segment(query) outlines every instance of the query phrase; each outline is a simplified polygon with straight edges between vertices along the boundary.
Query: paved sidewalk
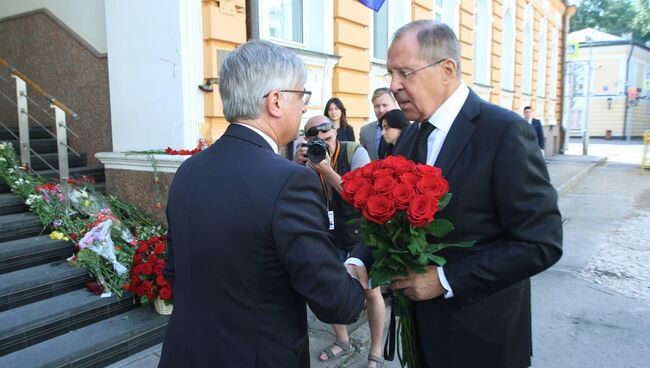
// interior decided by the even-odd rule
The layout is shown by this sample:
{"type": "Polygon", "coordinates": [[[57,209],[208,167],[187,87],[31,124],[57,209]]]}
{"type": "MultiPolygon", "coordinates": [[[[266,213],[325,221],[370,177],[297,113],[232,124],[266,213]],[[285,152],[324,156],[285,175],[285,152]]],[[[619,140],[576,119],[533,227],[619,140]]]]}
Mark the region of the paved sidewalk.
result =
{"type": "MultiPolygon", "coordinates": [[[[366,367],[370,335],[365,312],[356,323],[348,327],[350,334],[351,341],[355,349],[354,353],[331,364],[318,361],[318,354],[325,347],[329,346],[334,339],[333,331],[329,325],[324,324],[316,319],[310,312],[308,316],[310,345],[311,367],[323,368],[338,367],[366,367]]],[[[557,155],[549,158],[548,166],[551,182],[562,196],[568,191],[590,170],[597,165],[604,164],[608,159],[603,156],[557,155]]],[[[161,348],[161,343],[112,365],[107,368],[156,368],[159,360],[161,348]]],[[[384,368],[400,367],[397,356],[393,362],[386,362],[384,368]]],[[[391,314],[387,311],[387,317],[391,314]]]]}

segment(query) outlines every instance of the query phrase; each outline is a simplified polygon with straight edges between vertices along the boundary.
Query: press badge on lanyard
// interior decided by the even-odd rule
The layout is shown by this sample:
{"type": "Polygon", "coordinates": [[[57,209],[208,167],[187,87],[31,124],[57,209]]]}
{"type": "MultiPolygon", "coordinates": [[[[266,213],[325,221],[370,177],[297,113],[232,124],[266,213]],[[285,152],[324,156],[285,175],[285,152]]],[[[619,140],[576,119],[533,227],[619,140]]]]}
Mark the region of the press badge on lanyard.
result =
{"type": "Polygon", "coordinates": [[[332,210],[328,210],[329,225],[329,229],[330,231],[335,229],[334,222],[334,213],[332,210]]]}

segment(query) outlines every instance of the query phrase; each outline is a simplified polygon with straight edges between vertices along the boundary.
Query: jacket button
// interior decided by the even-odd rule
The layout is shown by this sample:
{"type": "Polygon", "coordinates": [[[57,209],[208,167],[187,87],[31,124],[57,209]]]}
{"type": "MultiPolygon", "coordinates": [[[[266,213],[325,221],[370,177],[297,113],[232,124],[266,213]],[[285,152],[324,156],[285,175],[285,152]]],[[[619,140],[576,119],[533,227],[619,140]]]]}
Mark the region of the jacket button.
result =
{"type": "Polygon", "coordinates": [[[354,232],[356,234],[360,233],[359,232],[359,230],[355,229],[354,232]]]}

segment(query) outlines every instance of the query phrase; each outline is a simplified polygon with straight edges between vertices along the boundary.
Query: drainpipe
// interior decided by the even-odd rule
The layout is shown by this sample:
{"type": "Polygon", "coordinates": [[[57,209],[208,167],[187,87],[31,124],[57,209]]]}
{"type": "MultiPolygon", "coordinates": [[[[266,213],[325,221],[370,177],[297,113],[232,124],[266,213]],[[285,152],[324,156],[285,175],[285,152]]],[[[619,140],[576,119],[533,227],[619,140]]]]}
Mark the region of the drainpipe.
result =
{"type": "Polygon", "coordinates": [[[631,141],[631,125],[629,121],[629,108],[628,93],[628,89],[630,85],[629,81],[630,67],[630,63],[634,48],[634,43],[632,38],[630,38],[630,51],[627,60],[626,67],[625,90],[624,120],[623,131],[626,137],[626,141],[631,141]]]}
{"type": "Polygon", "coordinates": [[[565,94],[566,93],[565,86],[565,80],[567,76],[566,49],[570,25],[570,18],[576,13],[576,6],[570,5],[565,0],[564,5],[566,6],[563,15],[562,61],[562,67],[561,90],[562,102],[560,107],[561,125],[561,132],[563,133],[561,147],[560,146],[561,153],[564,153],[568,148],[569,143],[568,118],[565,114],[565,105],[567,101],[565,94]]]}

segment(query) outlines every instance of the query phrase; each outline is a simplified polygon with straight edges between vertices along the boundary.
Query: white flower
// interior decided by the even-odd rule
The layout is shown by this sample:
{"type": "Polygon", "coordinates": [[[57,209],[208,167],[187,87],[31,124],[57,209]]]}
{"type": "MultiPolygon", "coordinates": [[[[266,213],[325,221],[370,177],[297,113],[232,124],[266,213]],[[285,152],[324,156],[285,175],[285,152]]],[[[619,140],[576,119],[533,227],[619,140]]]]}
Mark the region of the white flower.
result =
{"type": "Polygon", "coordinates": [[[15,171],[15,169],[13,168],[9,168],[8,171],[9,173],[13,174],[15,171]]]}
{"type": "Polygon", "coordinates": [[[0,161],[2,162],[6,162],[6,159],[4,157],[0,157],[0,161]]]}
{"type": "Polygon", "coordinates": [[[0,144],[0,150],[4,150],[5,149],[5,145],[4,144],[0,144]]]}

